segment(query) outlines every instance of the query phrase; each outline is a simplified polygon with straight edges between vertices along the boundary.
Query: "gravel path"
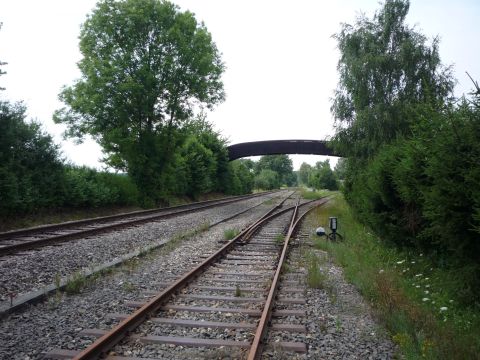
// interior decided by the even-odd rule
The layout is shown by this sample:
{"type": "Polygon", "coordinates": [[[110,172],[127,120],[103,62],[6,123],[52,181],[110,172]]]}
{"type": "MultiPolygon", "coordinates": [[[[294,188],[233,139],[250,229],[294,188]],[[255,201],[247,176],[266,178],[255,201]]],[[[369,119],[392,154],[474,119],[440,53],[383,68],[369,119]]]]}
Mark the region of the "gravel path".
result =
{"type": "MultiPolygon", "coordinates": [[[[169,252],[160,248],[139,260],[123,266],[114,273],[99,279],[80,294],[71,296],[63,295],[49,297],[48,301],[31,307],[20,313],[11,315],[0,323],[0,359],[41,359],[48,350],[60,348],[69,349],[81,349],[92,342],[93,338],[79,335],[81,329],[98,328],[109,329],[116,321],[105,317],[109,313],[128,313],[132,310],[124,303],[130,300],[135,301],[145,297],[144,290],[152,290],[152,284],[160,282],[170,282],[174,278],[192,269],[195,264],[191,261],[201,255],[208,255],[221,246],[219,241],[223,239],[225,229],[241,229],[266,212],[273,204],[259,206],[239,217],[217,226],[202,234],[183,240],[174,250],[169,252]]],[[[180,230],[191,228],[206,221],[206,216],[196,213],[181,222],[177,219],[177,228],[153,225],[146,226],[155,226],[155,233],[148,234],[153,238],[163,236],[170,231],[172,235],[180,230]]],[[[224,208],[211,218],[226,217],[228,209],[224,208]]],[[[238,205],[232,205],[232,213],[239,211],[238,205]]],[[[121,233],[132,233],[128,230],[121,233]]]]}
{"type": "Polygon", "coordinates": [[[39,290],[65,276],[69,276],[83,269],[92,268],[138,249],[167,240],[176,235],[228,217],[244,209],[281,195],[277,193],[222,206],[145,224],[138,226],[77,240],[26,252],[16,256],[0,257],[0,301],[6,301],[11,293],[18,296],[33,290],[39,290]]]}

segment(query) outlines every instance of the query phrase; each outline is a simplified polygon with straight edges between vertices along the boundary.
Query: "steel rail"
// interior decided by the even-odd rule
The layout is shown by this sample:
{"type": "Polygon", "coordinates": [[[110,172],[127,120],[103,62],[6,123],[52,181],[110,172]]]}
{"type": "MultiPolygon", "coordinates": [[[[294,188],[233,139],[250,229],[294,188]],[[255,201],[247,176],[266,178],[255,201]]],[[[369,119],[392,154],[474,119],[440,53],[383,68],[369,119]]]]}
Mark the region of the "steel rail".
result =
{"type": "Polygon", "coordinates": [[[191,208],[200,205],[205,205],[215,203],[219,203],[245,199],[253,198],[271,193],[279,192],[277,191],[269,191],[260,193],[244,195],[233,196],[217,199],[203,201],[162,208],[149,209],[145,210],[140,210],[129,212],[105,216],[84,219],[64,222],[55,224],[42,225],[38,226],[2,232],[0,232],[0,240],[10,239],[14,237],[24,236],[28,235],[35,234],[41,231],[57,231],[66,228],[70,228],[76,226],[85,225],[107,221],[118,220],[130,217],[159,213],[157,212],[168,212],[187,208],[191,208]]]}
{"type": "MultiPolygon", "coordinates": [[[[87,229],[81,229],[75,232],[55,235],[49,237],[32,240],[28,240],[10,245],[0,246],[0,256],[4,256],[10,254],[23,250],[49,245],[57,242],[76,239],[116,229],[140,224],[187,213],[228,204],[246,199],[266,195],[262,192],[260,195],[236,197],[225,201],[214,200],[217,202],[212,201],[208,201],[208,204],[191,208],[183,209],[167,212],[170,210],[178,209],[178,207],[171,208],[167,208],[157,211],[167,211],[163,213],[142,218],[138,218],[120,223],[109,224],[87,229]]],[[[73,225],[91,224],[96,223],[94,219],[90,221],[84,220],[73,223],[73,225]]],[[[38,229],[40,231],[53,231],[55,228],[55,224],[50,227],[38,229]]],[[[207,202],[197,203],[198,204],[204,204],[207,202]]],[[[71,226],[72,222],[67,224],[71,226]]],[[[100,219],[107,219],[105,217],[100,219]]],[[[16,238],[11,239],[15,241],[16,238]]],[[[22,241],[21,238],[17,240],[22,241]]]]}
{"type": "Polygon", "coordinates": [[[88,347],[82,351],[73,358],[75,360],[98,359],[101,355],[106,353],[114,346],[140,325],[153,313],[159,310],[162,306],[169,298],[187,285],[203,272],[209,266],[247,236],[251,236],[251,230],[258,227],[272,218],[291,210],[293,207],[283,209],[273,215],[273,212],[283,205],[286,200],[294,194],[292,193],[278,205],[274,207],[266,213],[258,220],[248,227],[241,231],[238,235],[223,246],[215,253],[210,256],[200,264],[165,289],[109,331],[98,339],[88,347]]]}
{"type": "Polygon", "coordinates": [[[291,237],[300,222],[305,216],[308,213],[313,209],[329,200],[328,198],[322,201],[320,200],[318,205],[314,206],[301,215],[295,222],[298,208],[298,202],[295,207],[295,211],[290,224],[289,229],[284,241],[284,245],[282,251],[274,277],[272,282],[262,314],[248,354],[247,360],[255,360],[259,358],[261,353],[263,339],[266,334],[271,317],[274,303],[278,289],[279,280],[287,254],[291,237]]]}

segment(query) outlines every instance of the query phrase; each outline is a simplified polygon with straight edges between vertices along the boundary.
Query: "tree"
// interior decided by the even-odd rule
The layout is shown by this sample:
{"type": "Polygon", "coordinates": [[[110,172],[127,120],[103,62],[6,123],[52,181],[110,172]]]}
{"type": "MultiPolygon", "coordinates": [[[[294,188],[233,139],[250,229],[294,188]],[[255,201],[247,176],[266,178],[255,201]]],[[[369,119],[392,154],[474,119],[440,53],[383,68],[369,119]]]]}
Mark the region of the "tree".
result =
{"type": "Polygon", "coordinates": [[[293,167],[292,160],[286,155],[267,155],[261,157],[259,161],[255,165],[255,172],[257,175],[261,173],[262,170],[268,169],[273,171],[277,173],[278,175],[279,186],[285,184],[291,186],[295,181],[293,174],[293,167]]]}
{"type": "Polygon", "coordinates": [[[340,180],[344,180],[346,176],[347,170],[347,159],[345,158],[340,158],[337,163],[334,169],[335,176],[340,180]]]}
{"type": "Polygon", "coordinates": [[[187,140],[182,149],[182,155],[185,161],[185,165],[187,170],[187,194],[195,199],[200,194],[208,192],[213,190],[215,177],[216,163],[212,151],[203,146],[196,136],[190,136],[187,140]]]}
{"type": "Polygon", "coordinates": [[[279,187],[280,186],[280,182],[278,173],[270,169],[262,169],[259,174],[255,176],[254,183],[255,181],[255,188],[259,189],[268,190],[274,189],[279,187]]]}
{"type": "Polygon", "coordinates": [[[238,159],[230,163],[231,170],[234,176],[238,181],[232,192],[234,194],[244,194],[249,193],[252,191],[254,183],[254,177],[253,172],[250,171],[249,165],[251,165],[251,160],[247,159],[238,159]]]}
{"type": "Polygon", "coordinates": [[[195,119],[187,121],[187,123],[183,130],[190,135],[197,137],[198,141],[207,149],[211,151],[216,165],[215,175],[212,179],[212,190],[220,192],[228,192],[229,182],[229,165],[228,152],[226,146],[226,139],[222,138],[219,132],[214,130],[212,124],[207,121],[205,115],[202,113],[195,119]]]}
{"type": "Polygon", "coordinates": [[[393,141],[400,136],[410,136],[411,128],[414,123],[412,114],[419,110],[416,105],[430,104],[440,108],[451,93],[454,84],[450,69],[442,67],[438,50],[438,39],[435,37],[430,47],[426,42],[426,37],[405,24],[405,19],[409,9],[409,2],[404,0],[387,0],[373,18],[369,19],[364,16],[359,17],[354,25],[344,24],[340,32],[335,35],[340,53],[338,68],[340,78],[331,109],[335,117],[336,133],[334,140],[338,152],[350,157],[365,159],[373,156],[380,147],[393,141]]]}
{"type": "Polygon", "coordinates": [[[220,78],[224,70],[220,55],[205,26],[198,23],[191,12],[180,12],[178,7],[168,1],[146,0],[101,0],[82,26],[80,37],[80,50],[83,56],[78,65],[83,77],[72,85],[63,89],[59,97],[67,106],[55,112],[54,121],[68,125],[67,135],[81,140],[87,133],[97,140],[107,154],[107,160],[110,165],[128,171],[146,198],[162,196],[163,183],[168,182],[176,149],[181,145],[178,129],[193,114],[195,106],[211,108],[224,99],[223,85],[220,78]]]}
{"type": "Polygon", "coordinates": [[[312,170],[309,175],[308,181],[308,185],[316,189],[338,190],[338,186],[336,178],[332,170],[331,170],[329,161],[328,159],[324,161],[317,162],[315,166],[312,170]]]}
{"type": "Polygon", "coordinates": [[[308,181],[309,175],[312,170],[312,169],[311,165],[307,164],[308,163],[303,162],[300,167],[298,173],[298,179],[299,183],[304,185],[308,185],[308,181]]]}
{"type": "MultiPolygon", "coordinates": [[[[354,25],[344,24],[340,32],[335,35],[340,53],[338,68],[340,78],[331,109],[335,118],[336,133],[333,142],[337,151],[347,157],[347,171],[343,186],[346,198],[365,222],[377,221],[369,224],[385,234],[392,233],[400,239],[407,239],[406,228],[410,236],[418,231],[420,205],[418,196],[410,196],[408,202],[401,198],[393,181],[393,166],[401,160],[402,152],[397,146],[412,137],[415,127],[420,120],[429,118],[433,109],[442,109],[449,101],[454,83],[450,68],[442,66],[439,54],[437,37],[429,45],[425,36],[404,23],[409,9],[409,2],[405,0],[387,0],[371,20],[363,15],[357,19],[354,25]]],[[[417,167],[412,170],[422,171],[417,167]]]]}
{"type": "Polygon", "coordinates": [[[32,211],[42,207],[62,205],[62,198],[57,193],[63,194],[63,165],[58,146],[54,144],[52,138],[41,130],[40,125],[34,122],[29,123],[25,121],[26,108],[22,103],[12,104],[1,100],[0,105],[0,213],[15,213],[32,211]]]}

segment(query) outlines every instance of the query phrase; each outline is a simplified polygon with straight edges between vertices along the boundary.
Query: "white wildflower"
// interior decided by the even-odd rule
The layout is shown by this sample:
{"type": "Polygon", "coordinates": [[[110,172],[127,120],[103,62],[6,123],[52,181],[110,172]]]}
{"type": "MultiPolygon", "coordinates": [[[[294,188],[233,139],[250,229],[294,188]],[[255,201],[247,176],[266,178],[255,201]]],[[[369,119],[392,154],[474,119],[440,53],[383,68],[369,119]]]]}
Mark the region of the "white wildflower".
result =
{"type": "Polygon", "coordinates": [[[429,298],[425,297],[423,298],[422,299],[423,302],[429,301],[429,298]]]}
{"type": "Polygon", "coordinates": [[[445,307],[441,307],[440,310],[441,312],[449,310],[448,309],[448,308],[444,306],[445,307]]]}
{"type": "Polygon", "coordinates": [[[414,275],[417,277],[420,277],[424,274],[419,273],[419,274],[414,275]]]}
{"type": "Polygon", "coordinates": [[[427,290],[424,291],[425,294],[429,294],[429,291],[427,290]]]}
{"type": "Polygon", "coordinates": [[[380,275],[382,273],[384,273],[384,271],[385,270],[381,269],[379,271],[380,275]]]}
{"type": "Polygon", "coordinates": [[[416,285],[416,288],[420,288],[420,285],[416,285]]]}
{"type": "Polygon", "coordinates": [[[398,261],[397,264],[402,264],[406,261],[404,260],[400,261],[398,261]]]}
{"type": "Polygon", "coordinates": [[[411,264],[415,264],[415,261],[411,261],[411,264]]]}

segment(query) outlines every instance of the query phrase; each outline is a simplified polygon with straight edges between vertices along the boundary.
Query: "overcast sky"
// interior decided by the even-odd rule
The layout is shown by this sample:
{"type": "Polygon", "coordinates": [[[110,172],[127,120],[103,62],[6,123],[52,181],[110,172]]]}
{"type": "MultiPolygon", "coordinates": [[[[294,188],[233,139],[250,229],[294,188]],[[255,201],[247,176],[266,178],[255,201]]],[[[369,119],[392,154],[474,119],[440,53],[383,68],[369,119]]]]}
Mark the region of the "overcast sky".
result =
{"type": "MultiPolygon", "coordinates": [[[[339,54],[331,34],[338,32],[342,22],[352,23],[361,10],[370,17],[379,6],[378,0],[364,1],[342,0],[338,1],[302,0],[293,1],[267,0],[180,0],[175,2],[184,10],[189,10],[196,14],[197,20],[204,21],[223,56],[227,69],[223,77],[227,98],[208,117],[231,143],[273,139],[323,139],[333,134],[333,120],[329,109],[332,95],[337,83],[336,66],[339,54]]],[[[102,156],[100,147],[91,141],[79,146],[74,145],[72,141],[62,141],[61,135],[64,128],[51,120],[53,111],[62,106],[57,97],[62,85],[69,85],[81,75],[75,65],[81,57],[78,48],[78,38],[80,25],[95,6],[96,0],[3,0],[0,4],[0,22],[4,22],[0,34],[0,61],[9,62],[3,69],[8,73],[0,78],[0,86],[7,88],[0,96],[15,101],[23,100],[27,104],[29,116],[43,123],[45,128],[62,146],[65,156],[74,163],[100,167],[99,160],[102,156]]],[[[480,0],[412,0],[407,20],[410,25],[414,25],[429,38],[440,35],[440,53],[444,64],[453,64],[457,81],[456,95],[469,92],[473,86],[465,74],[466,70],[476,79],[480,80],[480,0]]],[[[292,155],[295,169],[304,161],[313,164],[324,157],[292,155]]]]}

